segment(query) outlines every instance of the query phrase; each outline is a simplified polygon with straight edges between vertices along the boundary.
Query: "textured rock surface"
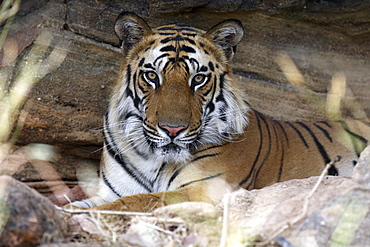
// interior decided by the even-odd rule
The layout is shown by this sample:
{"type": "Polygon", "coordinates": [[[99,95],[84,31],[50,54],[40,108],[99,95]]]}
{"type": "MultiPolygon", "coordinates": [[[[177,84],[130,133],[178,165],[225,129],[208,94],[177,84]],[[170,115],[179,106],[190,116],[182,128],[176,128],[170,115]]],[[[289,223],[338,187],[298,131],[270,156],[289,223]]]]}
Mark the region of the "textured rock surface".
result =
{"type": "Polygon", "coordinates": [[[60,211],[58,211],[50,201],[25,185],[8,176],[0,176],[0,246],[35,246],[41,243],[47,243],[64,240],[67,230],[67,224],[60,211]]]}
{"type": "MultiPolygon", "coordinates": [[[[102,139],[100,131],[103,123],[102,118],[109,96],[117,78],[120,62],[118,43],[113,31],[113,24],[117,15],[123,10],[136,12],[144,17],[152,27],[171,22],[183,22],[206,30],[225,18],[238,18],[244,23],[246,36],[238,47],[236,56],[233,62],[236,78],[247,90],[252,106],[262,112],[280,119],[324,119],[325,97],[332,78],[338,72],[344,74],[348,83],[347,100],[344,111],[345,115],[353,115],[348,104],[355,99],[366,113],[370,115],[369,73],[370,37],[369,33],[370,5],[367,1],[314,1],[284,0],[278,1],[236,0],[226,1],[212,0],[152,1],[146,0],[134,1],[46,0],[38,1],[24,0],[10,32],[13,36],[22,33],[31,40],[35,40],[34,44],[27,48],[29,41],[19,46],[24,50],[12,67],[19,67],[20,61],[27,59],[31,47],[38,46],[43,47],[48,46],[47,55],[54,49],[66,51],[67,55],[61,66],[42,78],[30,93],[24,109],[28,116],[19,140],[20,145],[37,142],[50,144],[59,147],[61,157],[55,161],[55,168],[66,182],[76,179],[75,166],[96,166],[99,162],[102,139]],[[280,66],[284,62],[293,61],[303,77],[306,89],[295,89],[287,80],[280,66]],[[36,36],[43,32],[50,32],[53,38],[50,44],[43,40],[36,40],[36,36]]],[[[24,169],[15,177],[34,182],[39,178],[31,176],[30,169],[24,169]]]]}

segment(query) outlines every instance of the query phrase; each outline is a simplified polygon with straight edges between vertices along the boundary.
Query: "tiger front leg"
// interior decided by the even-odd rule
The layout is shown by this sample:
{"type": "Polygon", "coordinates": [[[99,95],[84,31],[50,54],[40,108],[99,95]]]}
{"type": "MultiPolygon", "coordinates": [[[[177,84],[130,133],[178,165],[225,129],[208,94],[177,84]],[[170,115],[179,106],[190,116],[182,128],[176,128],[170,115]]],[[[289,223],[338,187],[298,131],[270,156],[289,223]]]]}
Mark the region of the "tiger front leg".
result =
{"type": "Polygon", "coordinates": [[[190,201],[207,202],[213,204],[217,203],[206,193],[205,194],[203,189],[199,186],[189,186],[183,188],[172,191],[161,192],[144,194],[138,194],[124,197],[120,198],[115,201],[101,205],[91,209],[98,210],[127,211],[140,212],[150,212],[156,209],[167,205],[190,201]]]}

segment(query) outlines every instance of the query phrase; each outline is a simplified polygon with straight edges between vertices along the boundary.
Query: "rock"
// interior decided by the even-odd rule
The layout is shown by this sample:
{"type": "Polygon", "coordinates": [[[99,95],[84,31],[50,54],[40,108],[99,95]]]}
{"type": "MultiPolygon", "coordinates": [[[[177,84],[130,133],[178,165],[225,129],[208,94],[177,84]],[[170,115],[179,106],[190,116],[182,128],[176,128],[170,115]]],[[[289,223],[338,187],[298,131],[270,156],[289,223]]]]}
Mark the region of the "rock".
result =
{"type": "MultiPolygon", "coordinates": [[[[275,184],[258,190],[247,191],[242,190],[232,193],[228,201],[230,218],[238,222],[239,225],[244,228],[245,234],[251,236],[259,235],[264,239],[270,239],[276,232],[285,227],[302,215],[306,198],[318,180],[318,176],[306,179],[292,180],[275,184]]],[[[345,191],[354,187],[355,183],[348,178],[336,177],[326,177],[309,201],[307,215],[310,215],[320,210],[325,204],[336,196],[339,191],[345,191]]],[[[305,216],[292,226],[294,229],[303,222],[306,217],[305,216]]],[[[223,209],[225,203],[219,204],[223,209]]]]}
{"type": "Polygon", "coordinates": [[[158,230],[143,222],[137,222],[136,224],[132,224],[125,235],[124,234],[123,238],[127,243],[127,244],[135,246],[143,246],[154,247],[160,245],[161,242],[160,233],[158,230]]]}
{"type": "Polygon", "coordinates": [[[313,246],[309,244],[314,243],[319,246],[327,246],[333,244],[339,244],[342,246],[370,246],[370,232],[367,230],[370,229],[370,189],[369,185],[370,169],[370,145],[362,153],[358,165],[355,169],[354,175],[352,179],[355,183],[354,187],[348,190],[342,191],[332,200],[327,203],[316,213],[307,218],[303,224],[298,228],[292,230],[287,240],[295,246],[313,246]]]}
{"type": "Polygon", "coordinates": [[[8,176],[0,176],[0,208],[0,246],[35,246],[41,243],[56,242],[63,240],[66,234],[67,225],[61,211],[57,210],[53,204],[47,199],[25,185],[8,176]]]}
{"type": "Polygon", "coordinates": [[[352,177],[352,181],[353,180],[367,188],[370,189],[370,145],[363,151],[362,152],[360,158],[356,166],[355,165],[354,173],[352,177]]]}

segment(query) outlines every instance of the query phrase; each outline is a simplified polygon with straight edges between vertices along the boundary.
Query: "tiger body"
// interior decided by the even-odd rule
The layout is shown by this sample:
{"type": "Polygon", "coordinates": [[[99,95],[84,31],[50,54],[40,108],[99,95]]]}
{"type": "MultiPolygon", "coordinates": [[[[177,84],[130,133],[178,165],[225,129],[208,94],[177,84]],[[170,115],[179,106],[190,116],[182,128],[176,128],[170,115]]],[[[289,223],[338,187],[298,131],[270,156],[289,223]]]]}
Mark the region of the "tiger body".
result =
{"type": "Polygon", "coordinates": [[[229,20],[222,22],[206,32],[192,27],[172,24],[152,30],[141,18],[131,13],[124,12],[117,19],[115,30],[122,43],[122,52],[124,56],[119,80],[114,92],[105,118],[103,158],[101,163],[99,190],[96,196],[72,204],[79,207],[96,207],[100,209],[147,211],[159,206],[184,201],[203,201],[213,203],[219,202],[224,194],[240,188],[252,189],[264,187],[280,181],[319,175],[327,163],[341,155],[341,160],[328,171],[330,175],[352,176],[353,164],[358,160],[358,153],[366,144],[366,140],[358,134],[350,135],[358,131],[343,131],[343,123],[331,122],[320,122],[312,123],[276,121],[252,109],[247,101],[247,97],[234,80],[229,62],[233,57],[236,46],[243,36],[243,28],[238,20],[229,20]],[[352,143],[360,143],[361,147],[355,150],[352,143]],[[342,143],[351,143],[349,148],[342,143]]]}

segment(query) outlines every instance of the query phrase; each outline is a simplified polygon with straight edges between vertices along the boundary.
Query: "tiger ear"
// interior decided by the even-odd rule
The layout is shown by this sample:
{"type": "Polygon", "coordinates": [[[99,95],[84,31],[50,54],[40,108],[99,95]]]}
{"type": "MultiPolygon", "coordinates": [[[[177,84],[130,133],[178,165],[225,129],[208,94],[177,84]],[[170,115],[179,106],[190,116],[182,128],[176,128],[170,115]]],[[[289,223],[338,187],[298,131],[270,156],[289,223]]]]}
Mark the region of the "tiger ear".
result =
{"type": "Polygon", "coordinates": [[[152,31],[148,24],[140,17],[134,13],[128,12],[123,12],[117,17],[114,29],[117,36],[120,40],[120,43],[123,54],[130,49],[142,39],[146,35],[151,33],[152,31]]]}
{"type": "Polygon", "coordinates": [[[223,21],[212,28],[208,31],[205,35],[211,38],[216,45],[223,49],[228,60],[231,61],[235,53],[237,44],[240,42],[243,37],[244,33],[243,27],[241,21],[234,19],[228,19],[223,21]]]}

